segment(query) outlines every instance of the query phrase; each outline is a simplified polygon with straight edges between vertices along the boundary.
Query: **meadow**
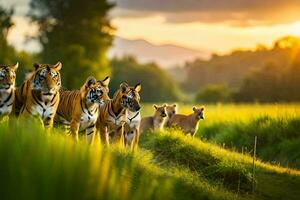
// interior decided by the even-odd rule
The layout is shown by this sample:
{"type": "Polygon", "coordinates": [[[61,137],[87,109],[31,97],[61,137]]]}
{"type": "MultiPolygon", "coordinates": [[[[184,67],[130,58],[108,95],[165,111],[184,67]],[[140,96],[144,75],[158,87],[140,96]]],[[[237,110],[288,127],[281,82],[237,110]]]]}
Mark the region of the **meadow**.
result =
{"type": "MultiPolygon", "coordinates": [[[[161,131],[150,131],[141,135],[139,152],[132,153],[128,150],[113,146],[108,148],[95,143],[91,146],[86,145],[84,138],[76,143],[60,129],[56,129],[48,136],[39,126],[33,123],[14,122],[13,128],[4,122],[0,126],[0,184],[1,199],[46,199],[213,199],[300,199],[300,171],[296,169],[298,165],[299,157],[296,146],[299,141],[300,105],[295,104],[261,105],[219,105],[206,105],[205,110],[205,119],[199,123],[199,130],[194,138],[184,136],[180,130],[172,129],[161,131]],[[253,134],[257,134],[258,138],[257,159],[255,172],[253,192],[252,165],[253,134]],[[281,149],[280,154],[274,154],[271,160],[268,156],[277,148],[281,149]],[[288,164],[282,161],[283,157],[293,168],[284,166],[288,164]],[[280,143],[286,144],[279,147],[275,146],[280,143]]],[[[142,109],[142,116],[151,115],[154,110],[151,104],[145,104],[142,109]]],[[[193,110],[191,105],[179,105],[179,112],[188,114],[193,110]]]]}

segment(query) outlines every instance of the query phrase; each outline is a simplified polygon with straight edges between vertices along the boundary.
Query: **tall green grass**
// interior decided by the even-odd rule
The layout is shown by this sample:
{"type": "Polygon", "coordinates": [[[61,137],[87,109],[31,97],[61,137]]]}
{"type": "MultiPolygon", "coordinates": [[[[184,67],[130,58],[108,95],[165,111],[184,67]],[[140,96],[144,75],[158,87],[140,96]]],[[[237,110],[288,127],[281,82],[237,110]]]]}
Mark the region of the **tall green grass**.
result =
{"type": "Polygon", "coordinates": [[[47,135],[43,129],[34,123],[26,122],[26,124],[22,123],[16,123],[11,127],[5,124],[0,124],[0,195],[1,199],[126,199],[211,199],[215,200],[220,199],[232,199],[234,195],[220,188],[199,179],[192,174],[178,168],[166,169],[152,163],[154,159],[151,154],[141,150],[138,154],[133,154],[125,149],[120,149],[116,147],[104,148],[96,144],[92,146],[86,145],[84,140],[76,143],[64,134],[57,131],[52,132],[52,134],[47,135]]]}
{"type": "Polygon", "coordinates": [[[242,151],[250,153],[252,152],[253,146],[254,136],[258,136],[257,151],[258,157],[268,162],[279,163],[284,166],[300,168],[300,116],[286,117],[271,117],[267,115],[248,120],[245,122],[240,121],[224,122],[217,122],[206,125],[198,126],[200,127],[196,135],[203,140],[210,141],[241,152],[242,151]]]}
{"type": "Polygon", "coordinates": [[[300,191],[296,188],[300,187],[300,171],[290,169],[272,165],[256,160],[254,193],[252,195],[252,163],[253,159],[249,156],[221,148],[220,146],[204,142],[198,139],[183,135],[180,131],[171,129],[162,132],[156,131],[151,131],[143,134],[141,138],[141,146],[150,150],[153,154],[156,162],[165,168],[170,168],[174,167],[184,169],[197,176],[200,180],[205,181],[212,185],[218,185],[225,188],[239,195],[239,198],[254,199],[276,199],[281,200],[282,198],[291,200],[293,199],[297,200],[300,196],[300,191]]]}

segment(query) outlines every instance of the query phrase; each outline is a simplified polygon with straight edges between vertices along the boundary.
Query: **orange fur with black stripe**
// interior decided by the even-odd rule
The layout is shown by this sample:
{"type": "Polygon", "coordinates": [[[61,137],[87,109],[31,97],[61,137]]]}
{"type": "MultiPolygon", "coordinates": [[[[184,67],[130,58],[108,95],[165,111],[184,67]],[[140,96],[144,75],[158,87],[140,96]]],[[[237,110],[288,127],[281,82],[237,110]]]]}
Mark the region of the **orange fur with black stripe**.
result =
{"type": "Polygon", "coordinates": [[[0,120],[5,116],[6,116],[10,115],[13,109],[14,99],[15,101],[15,87],[16,71],[18,67],[18,63],[14,65],[0,65],[0,120]]]}
{"type": "Polygon", "coordinates": [[[35,70],[29,77],[28,79],[24,81],[20,88],[19,87],[16,91],[15,112],[16,114],[20,113],[20,116],[24,118],[31,116],[39,118],[42,123],[45,127],[52,128],[53,124],[54,117],[59,103],[59,90],[61,86],[61,79],[60,72],[62,65],[59,61],[56,65],[42,64],[34,64],[35,70]]]}
{"type": "Polygon", "coordinates": [[[62,118],[70,123],[71,135],[77,139],[78,139],[78,131],[85,131],[87,138],[87,143],[91,144],[93,140],[95,131],[95,126],[99,113],[99,105],[104,104],[104,101],[109,99],[108,94],[109,90],[108,86],[110,81],[110,77],[106,77],[103,81],[98,81],[93,77],[89,77],[84,84],[79,90],[71,91],[60,91],[60,101],[57,112],[57,117],[62,118]]]}
{"type": "MultiPolygon", "coordinates": [[[[124,137],[125,132],[124,131],[124,126],[126,122],[127,118],[128,96],[130,96],[132,92],[130,88],[126,83],[122,83],[119,89],[115,93],[112,99],[102,106],[100,106],[100,111],[98,119],[96,125],[97,129],[100,133],[102,143],[108,144],[113,143],[118,143],[122,146],[126,145],[125,144],[124,137]]],[[[139,105],[137,107],[141,108],[139,105]]]]}

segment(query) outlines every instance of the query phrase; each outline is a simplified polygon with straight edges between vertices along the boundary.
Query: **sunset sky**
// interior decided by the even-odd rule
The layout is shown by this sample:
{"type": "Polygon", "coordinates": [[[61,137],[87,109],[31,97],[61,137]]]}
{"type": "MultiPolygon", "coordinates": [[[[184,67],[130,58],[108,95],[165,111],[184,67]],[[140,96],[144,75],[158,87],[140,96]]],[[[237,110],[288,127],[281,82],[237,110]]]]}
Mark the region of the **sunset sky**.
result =
{"type": "MultiPolygon", "coordinates": [[[[271,45],[274,40],[282,36],[289,35],[295,35],[300,36],[300,0],[210,0],[111,0],[118,4],[110,14],[113,24],[117,29],[116,34],[121,37],[129,39],[144,39],[155,44],[174,44],[195,49],[224,53],[237,48],[251,48],[255,47],[257,43],[271,45]]],[[[36,50],[36,44],[23,44],[26,35],[35,33],[36,27],[29,24],[25,17],[29,6],[29,0],[0,0],[1,5],[8,7],[12,5],[16,5],[16,14],[15,21],[16,25],[9,37],[10,42],[19,48],[25,48],[31,50],[36,50]]]]}

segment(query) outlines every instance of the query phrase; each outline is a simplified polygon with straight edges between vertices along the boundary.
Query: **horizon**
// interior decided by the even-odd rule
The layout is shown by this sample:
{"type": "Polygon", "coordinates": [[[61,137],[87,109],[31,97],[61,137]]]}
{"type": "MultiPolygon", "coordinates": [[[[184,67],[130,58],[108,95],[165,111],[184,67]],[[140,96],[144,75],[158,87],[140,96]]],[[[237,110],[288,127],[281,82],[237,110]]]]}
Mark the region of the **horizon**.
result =
{"type": "MultiPolygon", "coordinates": [[[[116,6],[110,13],[112,24],[116,29],[115,36],[129,40],[143,40],[153,45],[163,46],[164,45],[172,45],[183,48],[211,54],[215,53],[221,55],[225,55],[235,50],[254,50],[259,43],[267,47],[271,47],[276,39],[286,36],[300,36],[300,17],[295,14],[295,10],[300,7],[300,2],[292,0],[286,1],[281,1],[271,4],[266,0],[261,3],[254,1],[253,5],[247,2],[242,5],[234,6],[230,0],[227,1],[228,5],[221,3],[217,3],[213,5],[204,0],[202,1],[203,5],[193,1],[187,1],[183,8],[180,7],[181,2],[176,2],[175,5],[170,4],[170,1],[166,1],[162,6],[158,6],[160,1],[154,1],[144,0],[141,4],[135,0],[108,0],[111,2],[117,2],[116,6]],[[273,10],[268,7],[265,13],[261,11],[263,5],[274,6],[273,10]],[[279,10],[283,12],[279,15],[274,12],[279,10]],[[247,5],[251,6],[248,10],[247,5]]],[[[25,50],[31,52],[38,52],[40,49],[38,42],[25,42],[27,37],[35,35],[37,31],[37,27],[29,23],[27,15],[29,11],[29,4],[30,0],[12,0],[8,2],[5,0],[0,0],[0,4],[7,8],[15,6],[15,16],[13,17],[15,24],[8,37],[8,41],[19,50],[25,50]]]]}

